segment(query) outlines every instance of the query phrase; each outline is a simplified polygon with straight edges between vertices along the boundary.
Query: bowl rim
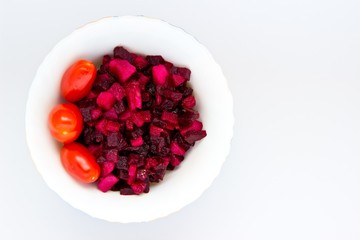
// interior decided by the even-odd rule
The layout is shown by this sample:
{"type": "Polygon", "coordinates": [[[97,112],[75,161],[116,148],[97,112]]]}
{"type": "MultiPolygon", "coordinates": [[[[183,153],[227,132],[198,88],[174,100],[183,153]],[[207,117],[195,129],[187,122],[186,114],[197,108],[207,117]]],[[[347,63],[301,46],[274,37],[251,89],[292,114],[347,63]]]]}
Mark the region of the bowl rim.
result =
{"type": "Polygon", "coordinates": [[[187,32],[182,28],[174,25],[164,20],[158,18],[141,15],[125,15],[123,16],[109,16],[88,22],[77,28],[62,38],[53,46],[40,64],[33,78],[33,80],[28,92],[26,105],[25,122],[26,141],[30,156],[36,168],[48,187],[58,195],[64,201],[76,209],[92,217],[110,222],[122,223],[143,222],[147,222],[162,218],[177,212],[186,206],[197,200],[213,183],[214,181],[220,173],[224,163],[230,154],[231,144],[233,137],[235,123],[234,106],[233,97],[229,87],[228,81],[219,64],[215,60],[209,50],[198,40],[192,35],[187,32]],[[31,146],[32,145],[32,141],[29,130],[31,98],[35,88],[35,84],[38,80],[39,73],[43,71],[43,66],[54,52],[54,50],[58,48],[69,38],[76,33],[82,31],[90,26],[100,24],[105,21],[114,20],[114,18],[121,20],[124,19],[139,19],[139,18],[167,25],[174,30],[179,31],[186,35],[200,47],[205,51],[209,58],[213,61],[214,67],[216,67],[221,74],[224,80],[223,84],[227,91],[231,111],[228,121],[231,131],[228,139],[226,139],[226,149],[223,154],[224,156],[220,166],[217,172],[203,189],[202,191],[198,193],[189,201],[183,205],[173,209],[165,214],[159,215],[157,217],[140,221],[127,221],[111,220],[96,216],[72,204],[63,198],[61,194],[48,183],[42,173],[39,169],[34,156],[34,151],[31,146]]]}

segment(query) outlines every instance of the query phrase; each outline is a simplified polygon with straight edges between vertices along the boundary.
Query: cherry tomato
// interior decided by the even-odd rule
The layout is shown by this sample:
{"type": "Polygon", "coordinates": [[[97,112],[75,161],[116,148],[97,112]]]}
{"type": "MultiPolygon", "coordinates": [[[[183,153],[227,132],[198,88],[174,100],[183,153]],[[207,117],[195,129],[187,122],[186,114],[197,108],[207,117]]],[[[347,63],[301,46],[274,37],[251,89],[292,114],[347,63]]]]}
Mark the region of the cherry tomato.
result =
{"type": "Polygon", "coordinates": [[[64,145],[62,149],[60,154],[62,163],[66,171],[73,177],[77,180],[85,183],[89,183],[94,182],[99,178],[100,174],[100,165],[96,162],[95,158],[87,148],[81,144],[75,142],[68,144],[64,145]]]}
{"type": "Polygon", "coordinates": [[[86,60],[79,60],[68,68],[62,78],[61,85],[61,94],[66,100],[70,102],[74,102],[78,101],[87,95],[90,91],[94,81],[96,77],[96,69],[95,65],[91,62],[86,60]]]}
{"type": "Polygon", "coordinates": [[[64,104],[60,104],[53,108],[49,115],[49,119],[48,120],[50,131],[53,137],[57,140],[63,143],[70,143],[76,140],[80,135],[83,128],[83,120],[80,111],[76,105],[69,103],[64,104]]]}

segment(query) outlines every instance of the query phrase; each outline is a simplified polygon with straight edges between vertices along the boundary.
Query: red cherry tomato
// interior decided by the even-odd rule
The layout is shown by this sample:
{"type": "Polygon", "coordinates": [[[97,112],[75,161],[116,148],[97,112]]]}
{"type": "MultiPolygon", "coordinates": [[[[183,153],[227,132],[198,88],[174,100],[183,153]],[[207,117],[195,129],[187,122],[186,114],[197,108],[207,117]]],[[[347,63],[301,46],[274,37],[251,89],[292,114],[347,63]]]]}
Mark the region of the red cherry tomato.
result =
{"type": "Polygon", "coordinates": [[[70,143],[76,140],[80,135],[83,128],[83,120],[80,111],[76,105],[69,103],[64,104],[60,104],[53,108],[49,115],[49,119],[48,120],[50,131],[53,137],[57,140],[63,143],[70,143]]]}
{"type": "Polygon", "coordinates": [[[62,149],[60,154],[62,163],[66,171],[73,177],[77,180],[85,183],[89,183],[94,182],[99,178],[100,174],[100,167],[96,161],[95,158],[87,148],[81,144],[75,142],[68,144],[64,145],[62,149]]]}
{"type": "Polygon", "coordinates": [[[79,60],[68,68],[62,78],[61,85],[61,94],[66,100],[70,102],[74,102],[78,101],[87,95],[90,91],[94,81],[96,77],[96,69],[95,65],[91,62],[86,60],[79,60]]]}

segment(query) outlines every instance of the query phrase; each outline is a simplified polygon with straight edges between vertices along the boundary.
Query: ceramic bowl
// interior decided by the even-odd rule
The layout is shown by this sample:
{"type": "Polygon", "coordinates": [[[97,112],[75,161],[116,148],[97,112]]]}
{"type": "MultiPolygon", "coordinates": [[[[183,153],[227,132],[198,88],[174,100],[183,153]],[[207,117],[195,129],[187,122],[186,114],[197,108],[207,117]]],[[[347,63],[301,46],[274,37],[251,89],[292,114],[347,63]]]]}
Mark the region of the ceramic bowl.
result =
{"type": "Polygon", "coordinates": [[[233,101],[225,78],[220,67],[215,61],[207,49],[193,37],[184,31],[161,20],[139,16],[125,16],[104,18],[87,24],[76,30],[58,43],[45,58],[38,70],[30,90],[27,104],[26,117],[26,134],[28,146],[33,160],[40,174],[51,189],[72,206],[94,217],[113,222],[119,222],[123,223],[148,221],[163,217],[175,212],[197,199],[211,184],[219,172],[228,154],[233,130],[233,101]],[[161,55],[176,65],[188,67],[192,71],[191,82],[197,102],[197,109],[200,113],[203,124],[208,136],[197,144],[187,153],[184,161],[176,170],[168,172],[162,182],[151,186],[149,193],[136,196],[123,196],[116,192],[103,193],[96,188],[96,184],[82,184],[76,181],[64,170],[59,157],[61,145],[52,138],[49,132],[47,122],[49,112],[56,105],[65,101],[60,97],[60,83],[63,73],[71,64],[80,59],[86,59],[99,63],[103,55],[112,53],[113,47],[121,45],[133,52],[148,55],[161,55]]]}

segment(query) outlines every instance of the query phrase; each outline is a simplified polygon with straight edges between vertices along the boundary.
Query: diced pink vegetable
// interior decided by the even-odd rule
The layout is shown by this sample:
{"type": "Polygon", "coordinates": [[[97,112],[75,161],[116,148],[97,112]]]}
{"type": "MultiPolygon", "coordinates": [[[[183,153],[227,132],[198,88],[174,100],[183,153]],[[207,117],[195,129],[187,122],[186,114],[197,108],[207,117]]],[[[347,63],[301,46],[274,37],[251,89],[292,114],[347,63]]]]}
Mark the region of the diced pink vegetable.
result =
{"type": "Polygon", "coordinates": [[[119,120],[124,121],[130,119],[132,115],[131,111],[127,111],[123,112],[119,117],[119,120]]]}
{"type": "Polygon", "coordinates": [[[112,59],[109,64],[109,68],[110,72],[116,76],[120,82],[124,83],[125,82],[136,72],[136,68],[132,65],[126,60],[118,59],[112,59]]]}
{"type": "Polygon", "coordinates": [[[106,176],[110,174],[114,169],[115,167],[115,162],[110,161],[106,161],[101,164],[101,176],[106,176]]]}
{"type": "Polygon", "coordinates": [[[129,172],[128,170],[129,177],[127,182],[131,185],[135,180],[136,178],[136,174],[137,166],[135,165],[130,165],[129,168],[129,172]]]}
{"type": "Polygon", "coordinates": [[[118,118],[118,116],[114,107],[112,107],[112,108],[104,113],[104,117],[111,120],[117,120],[118,118]]]}
{"type": "Polygon", "coordinates": [[[146,159],[146,162],[145,169],[149,169],[147,170],[155,168],[158,164],[158,162],[155,158],[151,157],[150,157],[146,159]]]}
{"type": "Polygon", "coordinates": [[[191,131],[187,132],[184,136],[185,141],[186,141],[190,144],[192,144],[196,142],[194,141],[198,141],[205,137],[206,137],[207,134],[206,131],[200,130],[202,131],[191,131]]]}
{"type": "Polygon", "coordinates": [[[132,131],[134,129],[134,125],[133,121],[132,121],[129,119],[125,121],[125,125],[127,130],[132,131]]]}
{"type": "Polygon", "coordinates": [[[156,93],[155,97],[155,101],[156,105],[160,105],[162,102],[162,98],[160,94],[156,93]]]}
{"type": "Polygon", "coordinates": [[[128,102],[129,108],[131,110],[135,110],[136,108],[141,109],[142,105],[141,91],[138,82],[132,82],[128,84],[126,88],[126,94],[128,102]]]}
{"type": "Polygon", "coordinates": [[[131,145],[135,147],[138,147],[142,145],[143,144],[143,140],[141,136],[138,137],[138,138],[130,140],[131,145]]]}
{"type": "Polygon", "coordinates": [[[106,176],[99,179],[97,187],[99,187],[97,188],[103,192],[106,192],[110,190],[119,180],[119,179],[112,174],[110,174],[106,176]]]}
{"type": "Polygon", "coordinates": [[[116,162],[118,161],[118,150],[116,149],[110,149],[112,150],[108,150],[106,153],[106,156],[105,157],[107,161],[116,162]]]}
{"type": "Polygon", "coordinates": [[[172,142],[171,143],[170,148],[172,153],[178,155],[182,156],[184,155],[186,151],[182,148],[174,141],[172,142]]]}
{"type": "Polygon", "coordinates": [[[148,65],[148,61],[143,57],[138,55],[134,60],[134,64],[138,69],[142,69],[146,67],[148,65]]]}
{"type": "Polygon", "coordinates": [[[157,85],[164,85],[167,80],[168,76],[169,76],[169,72],[168,71],[164,65],[157,65],[152,68],[152,72],[153,80],[156,86],[157,85]]]}
{"type": "Polygon", "coordinates": [[[95,108],[91,110],[91,116],[92,120],[96,120],[101,117],[102,113],[102,110],[99,108],[95,108]]]}
{"type": "Polygon", "coordinates": [[[182,100],[182,105],[184,108],[191,109],[196,105],[196,101],[194,97],[194,96],[191,95],[182,100]]]}
{"type": "Polygon", "coordinates": [[[150,136],[155,136],[159,137],[161,134],[161,133],[165,131],[165,130],[156,126],[155,127],[152,123],[152,125],[150,125],[150,131],[149,129],[150,133],[150,136]]]}
{"type": "Polygon", "coordinates": [[[110,93],[106,92],[101,92],[98,96],[96,102],[100,107],[106,110],[110,110],[114,104],[116,100],[114,96],[110,93]]]}
{"type": "Polygon", "coordinates": [[[174,125],[177,125],[178,123],[178,119],[177,114],[165,111],[164,111],[161,116],[161,119],[165,121],[174,125]]]}
{"type": "Polygon", "coordinates": [[[107,120],[103,118],[103,119],[100,120],[96,123],[95,128],[100,132],[105,135],[109,134],[108,133],[107,129],[106,131],[107,120]]]}
{"type": "Polygon", "coordinates": [[[202,130],[203,126],[203,125],[200,121],[196,120],[192,122],[190,126],[180,129],[180,134],[184,136],[188,131],[198,131],[202,130]]]}
{"type": "Polygon", "coordinates": [[[172,73],[171,77],[173,85],[176,87],[180,85],[185,82],[185,78],[179,75],[173,74],[172,73]]]}
{"type": "Polygon", "coordinates": [[[138,81],[140,84],[145,86],[148,82],[149,82],[150,78],[142,74],[141,74],[138,80],[138,81]]]}
{"type": "Polygon", "coordinates": [[[121,101],[125,95],[125,91],[124,89],[119,83],[115,82],[108,90],[108,92],[112,94],[116,99],[116,100],[121,101]]]}
{"type": "Polygon", "coordinates": [[[121,126],[120,123],[112,121],[108,121],[105,128],[106,128],[107,131],[112,132],[119,132],[121,126]]]}
{"type": "Polygon", "coordinates": [[[123,47],[121,46],[117,46],[116,48],[115,46],[113,53],[114,51],[114,57],[117,58],[123,59],[128,61],[131,62],[132,62],[134,58],[132,54],[123,47]]]}
{"type": "Polygon", "coordinates": [[[176,166],[180,165],[181,161],[180,160],[177,156],[172,155],[170,160],[170,164],[174,167],[178,167],[176,166]]]}
{"type": "Polygon", "coordinates": [[[134,192],[134,193],[138,195],[144,192],[145,189],[147,184],[144,182],[137,182],[133,184],[132,183],[131,188],[134,192]]]}

